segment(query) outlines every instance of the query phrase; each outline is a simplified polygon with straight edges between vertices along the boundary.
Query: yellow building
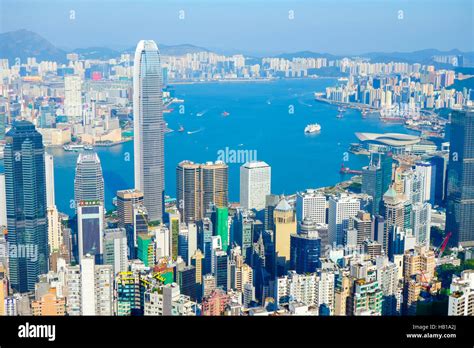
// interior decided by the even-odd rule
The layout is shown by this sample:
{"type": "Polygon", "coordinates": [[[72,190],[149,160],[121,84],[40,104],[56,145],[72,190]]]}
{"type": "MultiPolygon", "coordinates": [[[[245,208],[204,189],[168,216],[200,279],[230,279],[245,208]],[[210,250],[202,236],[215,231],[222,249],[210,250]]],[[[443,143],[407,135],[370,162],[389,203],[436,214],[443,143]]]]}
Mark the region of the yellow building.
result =
{"type": "Polygon", "coordinates": [[[295,212],[286,199],[283,198],[275,208],[273,213],[275,229],[275,248],[277,260],[277,273],[281,275],[287,272],[290,259],[290,238],[291,234],[295,234],[297,231],[297,226],[295,212]]]}

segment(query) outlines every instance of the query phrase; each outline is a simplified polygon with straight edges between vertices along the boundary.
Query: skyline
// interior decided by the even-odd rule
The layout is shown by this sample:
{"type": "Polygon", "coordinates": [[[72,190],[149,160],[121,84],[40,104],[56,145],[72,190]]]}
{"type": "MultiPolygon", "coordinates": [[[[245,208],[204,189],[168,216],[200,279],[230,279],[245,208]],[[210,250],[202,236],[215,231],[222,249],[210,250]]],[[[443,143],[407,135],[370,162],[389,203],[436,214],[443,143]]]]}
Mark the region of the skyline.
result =
{"type": "Polygon", "coordinates": [[[310,1],[295,3],[288,1],[278,1],[269,8],[260,1],[237,6],[235,1],[223,4],[215,1],[203,1],[196,3],[188,1],[175,2],[165,1],[158,4],[147,1],[136,2],[132,5],[119,0],[114,0],[98,3],[94,1],[50,1],[51,6],[45,6],[45,2],[26,0],[17,1],[1,0],[2,15],[1,33],[22,29],[34,31],[49,40],[58,47],[69,50],[77,48],[104,47],[123,50],[131,47],[142,38],[155,40],[159,45],[191,44],[226,54],[239,53],[258,56],[279,54],[286,52],[309,51],[341,55],[374,52],[407,52],[432,48],[444,51],[455,49],[463,51],[474,51],[473,11],[465,11],[466,7],[472,8],[472,2],[461,0],[451,2],[437,1],[424,1],[413,3],[409,1],[391,1],[380,3],[373,1],[350,1],[344,0],[333,3],[318,0],[316,6],[310,1]],[[108,31],[101,34],[98,27],[90,23],[99,23],[108,31]],[[143,28],[142,20],[157,24],[143,28]],[[308,40],[308,32],[316,33],[313,40],[308,40]],[[35,21],[25,20],[34,14],[35,21]],[[118,27],[116,23],[129,23],[118,27]],[[399,40],[400,35],[406,39],[399,40]],[[258,30],[263,27],[267,30],[258,30]]]}

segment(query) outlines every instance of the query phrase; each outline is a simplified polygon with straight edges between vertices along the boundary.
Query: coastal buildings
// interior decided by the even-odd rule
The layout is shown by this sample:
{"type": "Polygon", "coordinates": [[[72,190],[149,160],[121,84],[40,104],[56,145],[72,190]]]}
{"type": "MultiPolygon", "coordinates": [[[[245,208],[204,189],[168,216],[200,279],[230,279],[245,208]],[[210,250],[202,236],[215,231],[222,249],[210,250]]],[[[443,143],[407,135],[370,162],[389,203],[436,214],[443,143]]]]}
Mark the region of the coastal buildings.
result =
{"type": "Polygon", "coordinates": [[[33,291],[39,275],[48,272],[48,235],[46,210],[47,206],[44,157],[44,149],[41,136],[36,130],[32,123],[25,121],[15,121],[6,136],[7,143],[4,152],[8,239],[10,246],[23,253],[20,257],[10,257],[9,264],[9,273],[12,288],[20,292],[33,291]]]}
{"type": "Polygon", "coordinates": [[[148,211],[150,221],[162,221],[164,210],[164,141],[165,123],[163,119],[162,80],[162,70],[159,51],[155,42],[151,40],[143,40],[138,43],[135,53],[133,76],[133,87],[134,91],[133,100],[134,126],[134,152],[135,188],[144,193],[144,204],[148,211]]]}
{"type": "Polygon", "coordinates": [[[240,167],[240,204],[245,209],[254,209],[258,211],[265,209],[265,197],[271,193],[271,169],[269,165],[263,161],[247,162],[240,167]]]}

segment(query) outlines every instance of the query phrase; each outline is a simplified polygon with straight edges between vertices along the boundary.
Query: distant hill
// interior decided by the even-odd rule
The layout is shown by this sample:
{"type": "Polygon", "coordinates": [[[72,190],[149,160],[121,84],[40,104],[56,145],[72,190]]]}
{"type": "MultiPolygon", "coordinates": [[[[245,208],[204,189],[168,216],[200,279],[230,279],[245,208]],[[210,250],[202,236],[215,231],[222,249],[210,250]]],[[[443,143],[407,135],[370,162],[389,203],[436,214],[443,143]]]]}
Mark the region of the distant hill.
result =
{"type": "Polygon", "coordinates": [[[82,48],[74,49],[73,52],[79,54],[79,56],[83,58],[84,59],[101,59],[103,60],[108,59],[115,58],[120,56],[120,52],[109,48],[101,47],[91,47],[87,48],[82,48]]]}
{"type": "Polygon", "coordinates": [[[36,57],[37,61],[52,60],[59,62],[66,62],[66,52],[58,48],[40,35],[30,31],[22,29],[20,30],[10,32],[0,33],[0,58],[8,59],[10,64],[14,64],[16,58],[20,58],[21,62],[25,62],[28,57],[36,57]]]}
{"type": "Polygon", "coordinates": [[[297,52],[280,54],[273,57],[278,58],[288,59],[290,60],[294,58],[327,58],[328,60],[332,60],[340,58],[339,56],[331,55],[333,54],[324,53],[320,53],[309,51],[301,51],[297,52]]]}
{"type": "MultiPolygon", "coordinates": [[[[205,48],[188,44],[171,45],[159,44],[158,42],[158,46],[161,55],[170,55],[177,56],[184,55],[190,53],[205,52],[209,52],[209,50],[205,48]]],[[[137,47],[131,47],[121,52],[123,53],[134,53],[136,48],[137,47]]]]}
{"type": "Polygon", "coordinates": [[[435,49],[426,49],[410,52],[371,52],[360,55],[362,57],[370,58],[371,61],[376,62],[385,62],[396,61],[400,62],[413,63],[430,64],[434,63],[433,56],[442,55],[462,55],[470,61],[472,61],[474,57],[474,52],[462,52],[456,49],[448,51],[442,51],[435,49]]]}

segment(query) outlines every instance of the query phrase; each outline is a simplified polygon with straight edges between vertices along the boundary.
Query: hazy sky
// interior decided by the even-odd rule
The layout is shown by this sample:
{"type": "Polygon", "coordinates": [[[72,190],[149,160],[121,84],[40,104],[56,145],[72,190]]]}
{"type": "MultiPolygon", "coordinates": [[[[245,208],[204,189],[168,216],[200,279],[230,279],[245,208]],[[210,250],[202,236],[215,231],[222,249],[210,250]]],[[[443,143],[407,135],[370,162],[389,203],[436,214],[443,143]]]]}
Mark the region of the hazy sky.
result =
{"type": "Polygon", "coordinates": [[[153,39],[162,44],[178,44],[187,43],[214,49],[235,49],[242,52],[255,54],[289,52],[308,50],[338,54],[354,54],[371,51],[410,51],[428,48],[446,50],[457,48],[466,51],[474,51],[474,0],[268,0],[264,1],[230,0],[127,0],[0,0],[0,31],[4,32],[23,28],[37,32],[59,47],[68,48],[103,46],[114,48],[126,48],[135,46],[140,39],[153,39]],[[290,20],[291,10],[295,17],[290,20]]]}

